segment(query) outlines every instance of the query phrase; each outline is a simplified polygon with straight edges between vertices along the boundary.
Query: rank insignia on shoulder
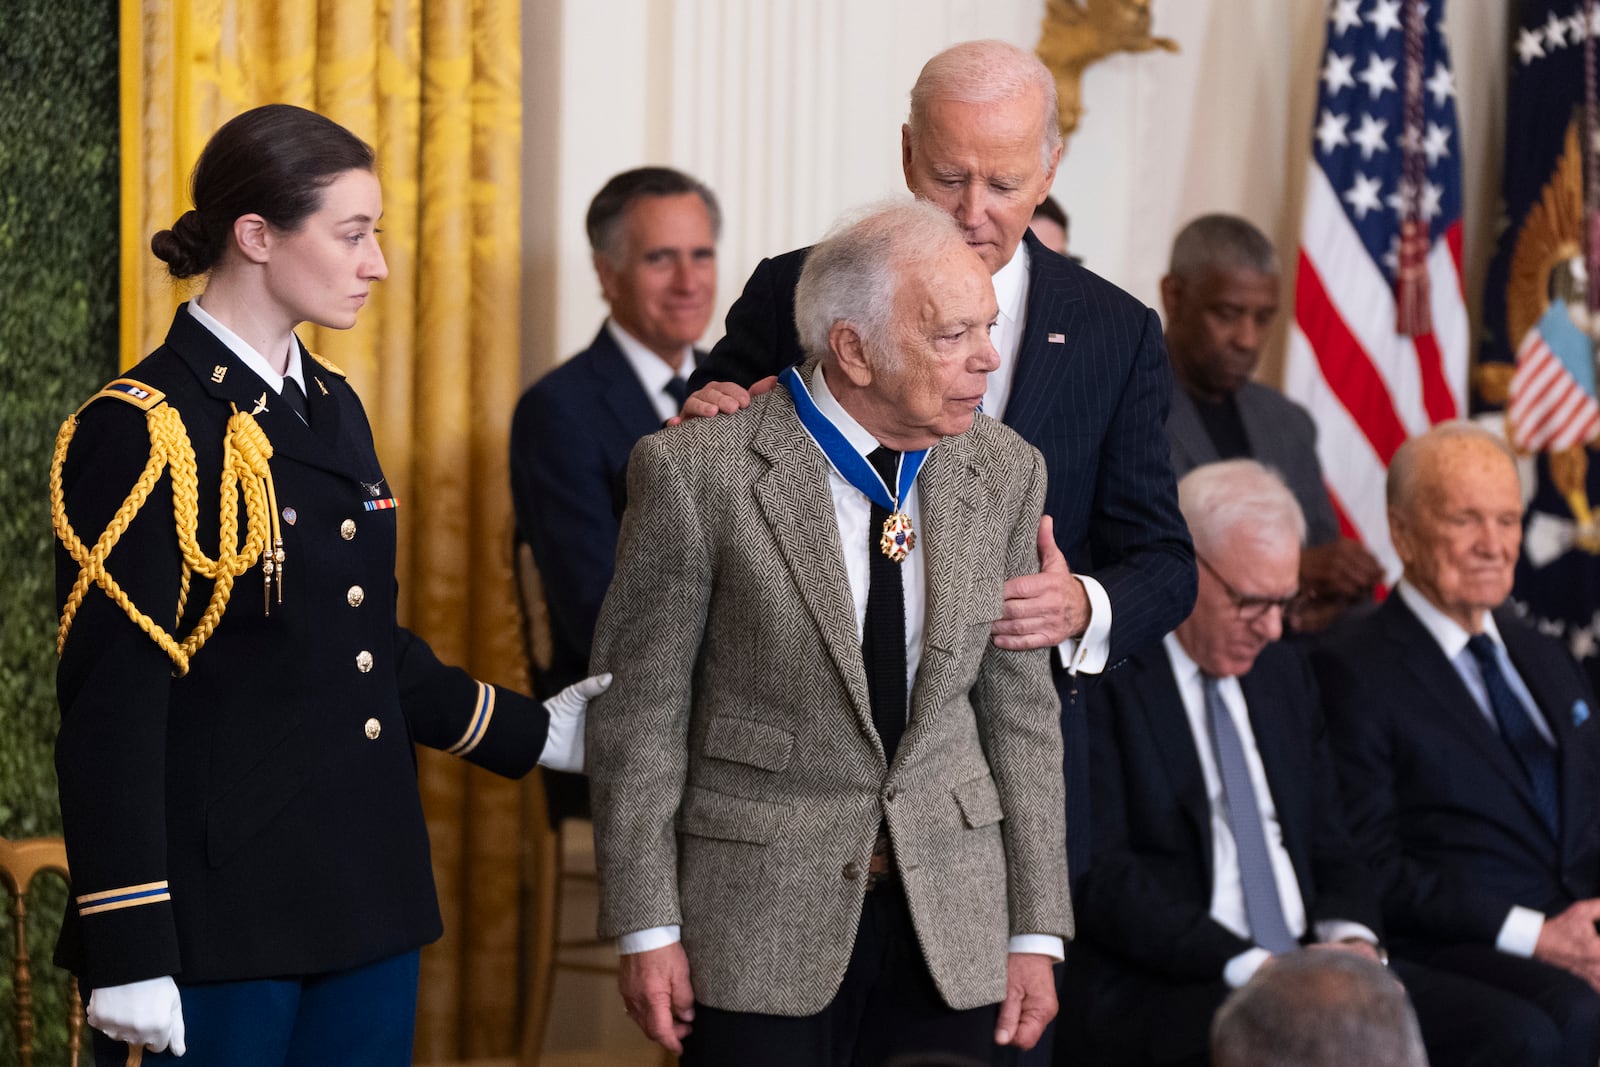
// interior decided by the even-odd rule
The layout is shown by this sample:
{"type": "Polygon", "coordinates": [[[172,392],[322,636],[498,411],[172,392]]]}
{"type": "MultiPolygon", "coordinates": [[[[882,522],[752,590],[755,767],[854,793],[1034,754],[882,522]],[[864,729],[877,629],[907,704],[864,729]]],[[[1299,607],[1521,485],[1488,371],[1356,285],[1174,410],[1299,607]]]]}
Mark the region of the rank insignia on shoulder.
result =
{"type": "Polygon", "coordinates": [[[79,410],[80,412],[90,404],[103,397],[113,397],[133,405],[142,411],[148,411],[164,402],[165,396],[164,392],[130,378],[119,378],[109,383],[98,392],[89,398],[79,410]]]}
{"type": "Polygon", "coordinates": [[[341,378],[349,377],[339,367],[330,361],[313,352],[307,352],[314,361],[333,374],[341,378]]]}

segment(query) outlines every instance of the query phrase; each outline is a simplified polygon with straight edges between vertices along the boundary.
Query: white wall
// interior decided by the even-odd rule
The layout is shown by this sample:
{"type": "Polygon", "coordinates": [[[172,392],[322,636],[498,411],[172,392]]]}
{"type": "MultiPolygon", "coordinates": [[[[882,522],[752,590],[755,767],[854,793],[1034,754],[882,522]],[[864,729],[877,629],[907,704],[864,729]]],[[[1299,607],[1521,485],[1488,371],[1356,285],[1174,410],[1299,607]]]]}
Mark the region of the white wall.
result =
{"type": "MultiPolygon", "coordinates": [[[[537,0],[525,7],[525,366],[530,378],[586,344],[604,315],[581,224],[589,198],[612,173],[643,164],[677,165],[710,183],[725,207],[717,313],[707,342],[720,337],[722,316],[759,258],[813,242],[844,209],[903,190],[898,142],[911,84],[925,59],[954,41],[987,36],[1035,46],[1044,0],[537,0]]],[[[1323,0],[1155,0],[1155,32],[1178,40],[1181,52],[1114,56],[1088,69],[1083,86],[1084,117],[1057,176],[1056,193],[1072,217],[1072,247],[1092,268],[1154,305],[1172,234],[1184,221],[1207,210],[1235,211],[1265,229],[1292,265],[1325,21],[1323,0]]],[[[1448,14],[1461,113],[1469,301],[1480,289],[1498,180],[1504,100],[1504,5],[1484,0],[1452,0],[1448,14]]],[[[1272,352],[1265,375],[1275,378],[1278,356],[1272,352]]]]}

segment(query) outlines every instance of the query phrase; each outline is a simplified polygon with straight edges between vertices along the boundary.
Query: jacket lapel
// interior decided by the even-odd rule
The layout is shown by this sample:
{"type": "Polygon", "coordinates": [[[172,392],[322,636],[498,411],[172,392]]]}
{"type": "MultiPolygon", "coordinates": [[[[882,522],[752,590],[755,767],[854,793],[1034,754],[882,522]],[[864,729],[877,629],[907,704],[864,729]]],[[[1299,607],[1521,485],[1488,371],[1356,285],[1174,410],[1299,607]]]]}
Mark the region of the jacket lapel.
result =
{"type": "Polygon", "coordinates": [[[1205,863],[1207,885],[1213,880],[1213,844],[1211,836],[1210,806],[1195,740],[1170,659],[1160,645],[1137,658],[1129,670],[1150,732],[1166,770],[1165,776],[1200,843],[1198,851],[1205,863]]]}
{"type": "Polygon", "coordinates": [[[785,390],[779,389],[783,397],[769,408],[750,446],[771,465],[754,483],[754,493],[800,597],[817,626],[862,730],[883,760],[882,746],[873,726],[859,634],[828,481],[828,465],[815,443],[805,434],[785,390]]]}
{"type": "MultiPolygon", "coordinates": [[[[1174,464],[1177,469],[1187,470],[1219,459],[1215,447],[1205,430],[1193,401],[1182,385],[1175,381],[1171,394],[1171,402],[1167,425],[1167,435],[1180,462],[1174,464]]],[[[1253,443],[1254,439],[1246,418],[1246,435],[1253,443]]],[[[1241,418],[1245,410],[1241,404],[1241,418]]]]}
{"type": "Polygon", "coordinates": [[[1398,595],[1391,595],[1379,611],[1377,618],[1386,619],[1393,638],[1388,649],[1402,672],[1415,682],[1417,708],[1432,706],[1435,716],[1469,744],[1511,785],[1535,822],[1544,825],[1538,816],[1529,782],[1499,734],[1486,720],[1477,703],[1436,641],[1398,595]]]}
{"type": "Polygon", "coordinates": [[[601,386],[600,393],[607,408],[616,421],[619,433],[633,440],[659,429],[661,421],[651,399],[620,348],[616,344],[607,328],[602,326],[591,347],[596,357],[592,365],[601,386]]]}
{"type": "Polygon", "coordinates": [[[1083,311],[1083,289],[1077,273],[1084,269],[1044,247],[1030,231],[1024,233],[1025,251],[1030,257],[1030,274],[1022,335],[1010,391],[1003,420],[1029,442],[1039,440],[1045,423],[1057,409],[1083,311]]]}
{"type": "Polygon", "coordinates": [[[1289,712],[1280,706],[1285,699],[1284,687],[1269,676],[1271,667],[1258,658],[1252,670],[1240,678],[1257,750],[1261,759],[1284,847],[1295,870],[1302,894],[1309,903],[1313,897],[1313,883],[1309,852],[1298,832],[1310,826],[1311,816],[1305,804],[1313,771],[1301,757],[1302,749],[1294,744],[1287,727],[1289,712]]]}
{"type": "Polygon", "coordinates": [[[214,335],[189,314],[186,306],[179,306],[166,343],[180,355],[207,393],[217,400],[232,404],[238,411],[252,415],[273,446],[273,453],[359,481],[364,473],[369,479],[377,473],[362,469],[358,459],[364,452],[348,441],[349,418],[340,410],[354,398],[346,382],[329,380],[335,377],[309,356],[301,345],[302,365],[312,395],[307,397],[311,420],[320,427],[315,434],[267,384],[214,335]],[[320,377],[325,386],[319,387],[313,377],[320,377]],[[319,425],[326,420],[326,430],[319,425]]]}
{"type": "Polygon", "coordinates": [[[1580,759],[1572,742],[1572,708],[1581,695],[1559,684],[1565,672],[1549,670],[1543,649],[1532,632],[1508,613],[1496,613],[1497,625],[1512,662],[1556,740],[1559,775],[1559,796],[1563,850],[1583,840],[1583,833],[1574,833],[1593,819],[1593,801],[1587,786],[1589,777],[1574,760],[1580,759]]]}
{"type": "Polygon", "coordinates": [[[972,533],[972,525],[983,494],[980,475],[972,463],[972,443],[966,434],[941,440],[930,452],[916,482],[921,526],[909,565],[920,563],[924,568],[925,607],[921,657],[910,697],[908,725],[897,754],[903,760],[930,731],[935,713],[951,697],[951,687],[960,681],[954,671],[944,669],[954,664],[963,632],[975,557],[984,550],[972,533]]]}

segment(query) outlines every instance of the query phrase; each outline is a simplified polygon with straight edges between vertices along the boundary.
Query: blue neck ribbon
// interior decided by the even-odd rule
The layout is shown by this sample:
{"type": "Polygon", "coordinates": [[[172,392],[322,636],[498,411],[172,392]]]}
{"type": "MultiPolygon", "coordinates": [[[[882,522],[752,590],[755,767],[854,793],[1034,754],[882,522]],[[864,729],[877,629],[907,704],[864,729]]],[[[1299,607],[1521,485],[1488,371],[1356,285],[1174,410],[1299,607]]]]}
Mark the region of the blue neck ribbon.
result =
{"type": "Polygon", "coordinates": [[[928,448],[901,453],[896,489],[892,494],[873,466],[851,445],[842,432],[817,406],[797,368],[791,365],[780,376],[780,381],[791,393],[800,423],[836,472],[872,501],[892,513],[898,511],[927,456],[928,448]]]}

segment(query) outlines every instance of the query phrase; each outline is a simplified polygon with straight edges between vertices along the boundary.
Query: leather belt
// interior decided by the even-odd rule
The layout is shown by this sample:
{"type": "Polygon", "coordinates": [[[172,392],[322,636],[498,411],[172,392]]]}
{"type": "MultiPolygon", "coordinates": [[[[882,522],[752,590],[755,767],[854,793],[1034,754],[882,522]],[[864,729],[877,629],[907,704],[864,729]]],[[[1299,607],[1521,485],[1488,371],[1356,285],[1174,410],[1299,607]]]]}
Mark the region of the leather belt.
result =
{"type": "Polygon", "coordinates": [[[898,877],[893,857],[892,846],[885,830],[879,829],[868,868],[867,887],[869,891],[876,888],[880,885],[890,883],[898,877]]]}

